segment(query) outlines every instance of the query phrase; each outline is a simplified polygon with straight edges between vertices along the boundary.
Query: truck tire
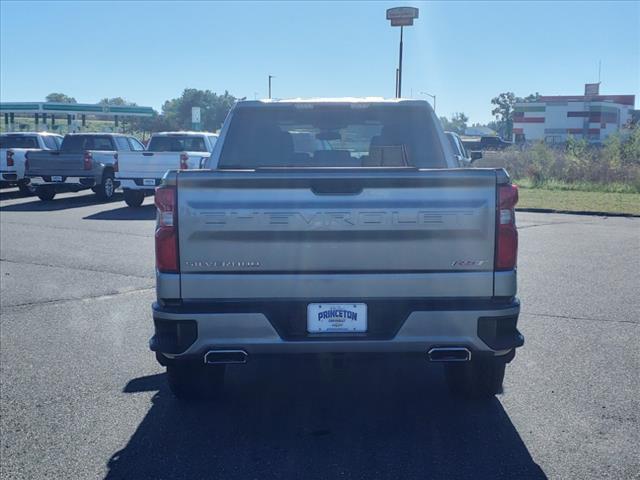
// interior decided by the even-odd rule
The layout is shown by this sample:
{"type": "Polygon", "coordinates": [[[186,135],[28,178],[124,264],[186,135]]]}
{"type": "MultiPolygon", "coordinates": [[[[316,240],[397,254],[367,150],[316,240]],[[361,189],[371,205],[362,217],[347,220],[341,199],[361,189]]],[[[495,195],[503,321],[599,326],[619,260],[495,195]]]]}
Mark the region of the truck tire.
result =
{"type": "Polygon", "coordinates": [[[56,194],[55,188],[53,186],[49,186],[45,185],[46,186],[40,186],[36,187],[35,192],[38,197],[42,201],[49,201],[53,200],[56,194]]]}
{"type": "Polygon", "coordinates": [[[137,208],[141,206],[144,200],[145,196],[143,191],[137,190],[128,189],[124,189],[124,198],[125,202],[128,206],[133,208],[137,208]]]}
{"type": "Polygon", "coordinates": [[[480,359],[465,363],[453,363],[445,365],[445,376],[449,389],[452,394],[476,399],[481,398],[488,398],[500,393],[502,393],[502,388],[505,372],[506,362],[500,358],[490,358],[488,359],[480,359]]]}
{"type": "Polygon", "coordinates": [[[101,184],[96,186],[94,191],[100,199],[108,201],[112,199],[115,193],[116,185],[114,179],[114,173],[108,170],[103,173],[102,180],[101,184]]]}
{"type": "Polygon", "coordinates": [[[21,181],[18,183],[18,187],[21,194],[27,196],[33,195],[35,192],[35,187],[32,185],[27,181],[21,181]]]}
{"type": "Polygon", "coordinates": [[[214,398],[220,391],[224,383],[225,365],[206,365],[198,363],[191,363],[187,364],[179,364],[167,365],[167,376],[169,388],[175,397],[181,400],[204,400],[214,398]]]}

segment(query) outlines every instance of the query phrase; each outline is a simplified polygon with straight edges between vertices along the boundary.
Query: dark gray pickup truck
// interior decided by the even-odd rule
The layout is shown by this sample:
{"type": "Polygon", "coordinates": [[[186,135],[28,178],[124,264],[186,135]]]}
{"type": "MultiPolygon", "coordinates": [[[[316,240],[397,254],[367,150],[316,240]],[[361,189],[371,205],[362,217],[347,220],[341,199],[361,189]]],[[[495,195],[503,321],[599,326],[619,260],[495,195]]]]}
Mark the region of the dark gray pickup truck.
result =
{"type": "Polygon", "coordinates": [[[118,152],[133,150],[132,145],[140,143],[134,138],[126,135],[106,133],[82,133],[65,135],[59,151],[45,151],[31,152],[26,156],[25,173],[34,187],[37,195],[42,200],[52,200],[58,192],[74,192],[90,188],[103,200],[110,200],[113,196],[118,185],[114,178],[114,174],[118,169],[118,152]]]}
{"type": "Polygon", "coordinates": [[[452,391],[477,396],[491,396],[500,392],[506,367],[524,341],[517,328],[520,305],[516,295],[517,234],[514,209],[518,192],[503,169],[460,168],[432,108],[425,101],[364,99],[324,100],[238,102],[228,116],[205,170],[169,170],[155,196],[157,209],[156,246],[157,300],[152,307],[155,329],[150,345],[160,363],[167,367],[169,386],[178,397],[209,396],[222,384],[226,364],[260,361],[266,355],[279,355],[285,363],[302,354],[374,354],[387,356],[412,355],[444,364],[452,391]]]}

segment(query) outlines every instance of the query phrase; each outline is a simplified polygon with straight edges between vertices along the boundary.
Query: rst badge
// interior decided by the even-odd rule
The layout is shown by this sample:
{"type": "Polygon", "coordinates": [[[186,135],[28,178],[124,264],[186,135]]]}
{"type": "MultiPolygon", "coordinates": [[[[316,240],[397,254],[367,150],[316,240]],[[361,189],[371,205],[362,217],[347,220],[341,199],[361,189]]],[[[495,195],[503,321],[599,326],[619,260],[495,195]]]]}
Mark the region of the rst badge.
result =
{"type": "Polygon", "coordinates": [[[452,262],[451,266],[454,267],[463,268],[467,268],[480,267],[487,263],[487,261],[485,260],[476,260],[466,259],[464,260],[457,260],[453,262],[452,262]]]}

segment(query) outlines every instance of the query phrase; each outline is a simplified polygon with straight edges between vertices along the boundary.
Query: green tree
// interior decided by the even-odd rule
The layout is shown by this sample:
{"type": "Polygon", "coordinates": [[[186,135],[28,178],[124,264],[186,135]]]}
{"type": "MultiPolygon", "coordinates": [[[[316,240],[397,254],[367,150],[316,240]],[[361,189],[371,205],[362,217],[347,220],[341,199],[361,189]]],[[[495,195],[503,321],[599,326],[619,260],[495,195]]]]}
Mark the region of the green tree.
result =
{"type": "Polygon", "coordinates": [[[541,95],[537,92],[524,97],[516,97],[513,92],[503,92],[491,100],[491,104],[495,106],[490,113],[495,116],[496,120],[494,129],[498,132],[501,137],[509,140],[512,138],[513,124],[513,114],[515,103],[527,103],[539,101],[541,95]]]}
{"type": "Polygon", "coordinates": [[[112,98],[105,98],[101,99],[98,103],[101,105],[106,105],[127,106],[136,106],[136,103],[132,102],[130,102],[121,97],[116,97],[112,98]]]}
{"type": "Polygon", "coordinates": [[[492,109],[491,114],[494,115],[498,124],[498,132],[502,138],[511,139],[513,127],[513,114],[514,106],[516,102],[516,98],[514,92],[504,92],[495,97],[491,100],[491,104],[496,106],[492,109]]]}
{"type": "Polygon", "coordinates": [[[531,94],[525,97],[516,97],[516,103],[526,103],[535,102],[539,101],[539,100],[541,96],[537,91],[535,94],[531,94]]]}
{"type": "Polygon", "coordinates": [[[177,129],[177,127],[169,122],[165,116],[159,114],[154,110],[151,117],[131,117],[129,121],[130,129],[131,133],[135,132],[141,134],[142,138],[146,139],[148,134],[155,132],[168,131],[177,129]]]}
{"type": "Polygon", "coordinates": [[[44,98],[48,102],[70,103],[74,103],[73,104],[77,103],[76,99],[65,94],[61,93],[50,93],[44,98]]]}
{"type": "Polygon", "coordinates": [[[444,116],[439,118],[445,131],[451,131],[460,134],[464,134],[467,127],[467,123],[469,119],[463,112],[457,112],[452,115],[451,120],[444,116]]]}
{"type": "Polygon", "coordinates": [[[202,90],[189,88],[184,90],[180,97],[165,101],[162,111],[166,123],[174,129],[191,129],[191,123],[192,107],[201,107],[201,124],[203,129],[209,131],[215,131],[220,128],[227,114],[236,101],[235,97],[231,95],[226,91],[221,96],[209,90],[202,90]]]}

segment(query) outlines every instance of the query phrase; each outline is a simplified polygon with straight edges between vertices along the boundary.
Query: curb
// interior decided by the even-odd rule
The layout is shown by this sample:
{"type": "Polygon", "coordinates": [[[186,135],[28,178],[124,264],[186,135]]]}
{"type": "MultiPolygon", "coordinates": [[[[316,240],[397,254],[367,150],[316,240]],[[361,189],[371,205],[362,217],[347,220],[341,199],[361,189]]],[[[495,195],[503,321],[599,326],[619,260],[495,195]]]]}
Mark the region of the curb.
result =
{"type": "Polygon", "coordinates": [[[569,214],[573,215],[592,216],[615,217],[640,218],[640,214],[623,213],[613,212],[587,211],[579,211],[563,210],[540,208],[517,208],[516,206],[516,211],[522,212],[543,213],[569,214]]]}

